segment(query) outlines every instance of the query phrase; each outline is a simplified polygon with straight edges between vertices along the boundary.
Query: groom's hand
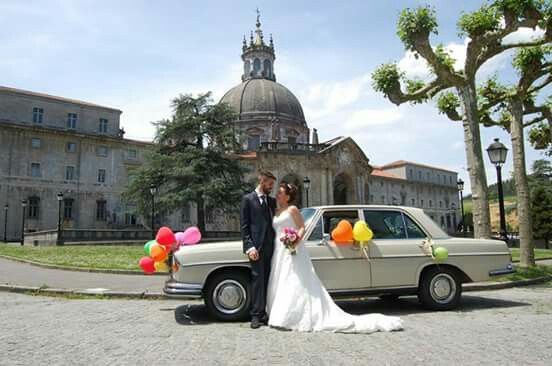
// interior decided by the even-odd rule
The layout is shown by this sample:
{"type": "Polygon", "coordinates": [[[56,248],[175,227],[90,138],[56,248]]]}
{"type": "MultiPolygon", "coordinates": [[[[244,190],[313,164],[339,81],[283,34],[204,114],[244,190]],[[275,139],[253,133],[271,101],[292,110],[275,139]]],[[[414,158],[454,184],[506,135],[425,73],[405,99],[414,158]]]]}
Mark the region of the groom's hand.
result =
{"type": "Polygon", "coordinates": [[[253,248],[249,250],[247,254],[251,261],[257,261],[259,259],[259,255],[258,251],[254,248],[253,248]]]}

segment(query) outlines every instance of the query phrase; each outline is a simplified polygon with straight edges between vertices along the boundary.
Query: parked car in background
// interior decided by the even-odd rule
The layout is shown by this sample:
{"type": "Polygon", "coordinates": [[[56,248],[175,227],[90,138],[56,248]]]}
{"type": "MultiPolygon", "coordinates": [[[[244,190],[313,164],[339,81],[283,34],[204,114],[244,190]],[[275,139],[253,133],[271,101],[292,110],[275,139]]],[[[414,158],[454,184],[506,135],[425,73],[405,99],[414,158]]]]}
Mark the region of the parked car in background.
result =
{"type": "MultiPolygon", "coordinates": [[[[513,272],[510,253],[505,243],[500,240],[456,238],[450,237],[429,217],[420,209],[410,207],[394,206],[359,205],[355,206],[324,206],[301,209],[306,223],[305,239],[303,243],[308,249],[316,272],[333,297],[346,297],[364,295],[386,296],[417,295],[421,303],[429,309],[442,310],[455,308],[459,304],[462,290],[462,283],[486,280],[494,276],[513,272]],[[331,239],[330,233],[341,220],[347,220],[354,224],[358,220],[365,220],[375,235],[364,252],[359,248],[358,243],[338,244],[331,239]],[[448,259],[442,263],[436,263],[427,250],[428,245],[445,247],[449,254],[448,259]]],[[[223,320],[239,320],[247,318],[250,304],[250,270],[248,258],[242,253],[242,242],[234,241],[182,247],[174,254],[173,271],[165,285],[164,292],[171,297],[196,297],[203,298],[209,311],[217,318],[223,320]]]]}

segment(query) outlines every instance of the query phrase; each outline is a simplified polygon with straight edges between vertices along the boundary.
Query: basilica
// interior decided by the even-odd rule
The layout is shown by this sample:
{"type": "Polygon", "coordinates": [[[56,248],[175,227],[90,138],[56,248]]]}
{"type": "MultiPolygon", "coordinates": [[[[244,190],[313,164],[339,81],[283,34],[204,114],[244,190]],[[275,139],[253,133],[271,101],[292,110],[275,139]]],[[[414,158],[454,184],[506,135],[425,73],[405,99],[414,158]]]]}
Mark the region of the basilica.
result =
{"type": "MultiPolygon", "coordinates": [[[[148,226],[147,221],[136,215],[134,205],[121,199],[132,170],[141,164],[150,143],[126,139],[120,124],[121,110],[83,101],[8,87],[0,87],[0,153],[3,158],[0,162],[0,205],[3,209],[0,230],[0,240],[19,240],[22,232],[55,232],[56,227],[63,229],[65,236],[72,232],[83,240],[103,236],[111,230],[115,236],[120,232],[134,233],[148,226]]],[[[256,170],[263,168],[272,171],[280,181],[292,183],[299,187],[298,205],[365,204],[406,205],[421,208],[446,230],[452,233],[460,222],[456,172],[424,164],[403,160],[377,165],[369,160],[369,151],[365,152],[350,136],[337,136],[327,141],[320,141],[316,129],[310,129],[299,99],[277,79],[275,69],[276,54],[273,39],[265,40],[258,15],[256,28],[248,40],[244,38],[242,46],[243,73],[240,83],[226,92],[220,100],[235,110],[238,119],[230,121],[243,138],[239,159],[251,173],[245,178],[253,183],[256,170]]],[[[215,209],[207,209],[206,214],[206,236],[233,237],[240,229],[237,216],[215,209]]],[[[177,212],[158,217],[157,225],[163,224],[180,230],[197,223],[197,211],[191,202],[177,212]]]]}

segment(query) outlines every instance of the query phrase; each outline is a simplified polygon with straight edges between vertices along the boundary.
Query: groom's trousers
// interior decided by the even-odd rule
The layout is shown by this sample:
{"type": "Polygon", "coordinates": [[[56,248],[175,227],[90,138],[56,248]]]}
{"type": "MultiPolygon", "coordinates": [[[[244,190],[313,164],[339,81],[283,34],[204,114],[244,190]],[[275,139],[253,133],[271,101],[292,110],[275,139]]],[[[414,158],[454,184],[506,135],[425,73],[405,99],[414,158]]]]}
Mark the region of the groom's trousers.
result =
{"type": "Polygon", "coordinates": [[[268,283],[271,269],[271,263],[274,247],[272,235],[266,235],[267,239],[259,253],[259,259],[256,261],[250,261],[251,267],[251,316],[254,317],[261,318],[265,316],[266,312],[266,299],[268,283]]]}

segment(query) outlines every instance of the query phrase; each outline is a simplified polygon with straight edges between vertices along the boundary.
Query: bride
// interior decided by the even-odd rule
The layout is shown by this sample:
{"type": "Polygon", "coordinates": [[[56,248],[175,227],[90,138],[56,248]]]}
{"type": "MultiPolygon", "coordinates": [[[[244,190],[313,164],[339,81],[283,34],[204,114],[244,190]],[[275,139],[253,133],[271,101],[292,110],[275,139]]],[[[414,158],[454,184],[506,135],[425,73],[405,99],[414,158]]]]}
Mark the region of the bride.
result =
{"type": "Polygon", "coordinates": [[[284,228],[293,228],[297,230],[300,238],[305,234],[304,221],[297,207],[289,204],[295,200],[297,189],[294,185],[283,183],[279,187],[276,197],[278,208],[273,221],[273,226],[276,234],[272,264],[267,293],[267,312],[269,316],[269,326],[300,331],[320,331],[354,333],[370,333],[378,331],[390,331],[402,329],[402,321],[399,317],[371,314],[356,316],[347,313],[336,305],[319,279],[315,271],[306,248],[298,239],[295,256],[280,242],[280,238],[283,234],[284,228]]]}

